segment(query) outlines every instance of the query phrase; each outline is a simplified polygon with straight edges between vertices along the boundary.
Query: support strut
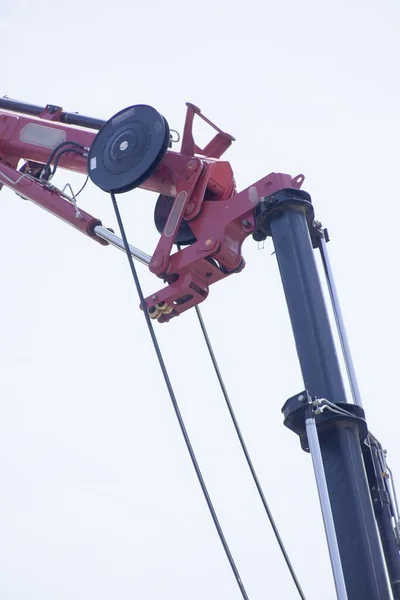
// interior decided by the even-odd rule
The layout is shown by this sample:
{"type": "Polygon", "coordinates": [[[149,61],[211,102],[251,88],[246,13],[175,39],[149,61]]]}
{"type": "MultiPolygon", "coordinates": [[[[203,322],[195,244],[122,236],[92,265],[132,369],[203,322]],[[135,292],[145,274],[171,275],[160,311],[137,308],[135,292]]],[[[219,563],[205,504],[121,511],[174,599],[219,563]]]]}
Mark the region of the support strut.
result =
{"type": "MultiPolygon", "coordinates": [[[[317,421],[318,435],[347,592],[349,600],[386,600],[390,598],[385,567],[382,554],[361,450],[360,438],[366,438],[367,430],[362,407],[347,403],[339,364],[309,232],[314,216],[310,196],[303,191],[288,189],[279,192],[261,202],[255,209],[256,239],[272,236],[289,312],[305,387],[311,397],[324,398],[346,409],[349,416],[333,413],[322,415],[317,421]]],[[[309,450],[305,430],[305,409],[297,396],[287,401],[283,409],[286,425],[300,435],[303,450],[309,450]]]]}
{"type": "Polygon", "coordinates": [[[329,496],[318,437],[317,429],[314,416],[311,407],[306,412],[306,417],[305,424],[309,449],[310,449],[319,496],[331,561],[332,568],[338,600],[348,600],[341,561],[333,519],[329,496]]]}
{"type": "Polygon", "coordinates": [[[362,402],[357,379],[355,371],[345,327],[339,301],[328,253],[326,240],[324,234],[319,241],[319,247],[326,277],[339,336],[348,377],[354,402],[362,407],[362,402]]]}
{"type": "Polygon", "coordinates": [[[393,508],[387,483],[388,483],[386,469],[381,459],[383,452],[383,448],[377,439],[370,433],[363,447],[364,458],[371,494],[374,510],[388,572],[393,598],[395,600],[400,600],[400,550],[393,526],[393,522],[395,515],[393,508]]]}

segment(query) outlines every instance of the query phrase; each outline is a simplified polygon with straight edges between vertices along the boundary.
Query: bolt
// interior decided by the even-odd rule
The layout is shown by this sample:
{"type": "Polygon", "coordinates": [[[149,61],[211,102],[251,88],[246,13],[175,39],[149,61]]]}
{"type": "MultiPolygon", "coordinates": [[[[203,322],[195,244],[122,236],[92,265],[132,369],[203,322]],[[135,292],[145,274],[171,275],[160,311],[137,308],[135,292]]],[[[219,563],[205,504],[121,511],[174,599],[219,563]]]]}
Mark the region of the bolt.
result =
{"type": "Polygon", "coordinates": [[[205,244],[208,248],[212,243],[212,240],[211,239],[207,239],[205,243],[205,244]]]}
{"type": "Polygon", "coordinates": [[[302,394],[300,394],[297,399],[300,403],[301,402],[305,400],[305,396],[302,394]]]}
{"type": "Polygon", "coordinates": [[[196,165],[196,162],[192,160],[188,163],[188,169],[191,170],[195,169],[196,165]]]}
{"type": "Polygon", "coordinates": [[[151,296],[151,299],[155,301],[156,300],[158,299],[158,296],[155,294],[151,296]]]}
{"type": "Polygon", "coordinates": [[[245,219],[244,218],[241,223],[243,227],[247,228],[251,227],[251,222],[249,220],[245,219]]]}

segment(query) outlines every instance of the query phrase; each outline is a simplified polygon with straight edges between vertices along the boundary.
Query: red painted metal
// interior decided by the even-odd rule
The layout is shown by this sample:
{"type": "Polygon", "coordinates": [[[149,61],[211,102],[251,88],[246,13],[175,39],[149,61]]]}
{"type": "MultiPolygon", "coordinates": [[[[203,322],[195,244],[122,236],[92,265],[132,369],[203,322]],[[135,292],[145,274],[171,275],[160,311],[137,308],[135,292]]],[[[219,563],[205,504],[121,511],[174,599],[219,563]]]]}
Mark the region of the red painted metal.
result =
{"type": "Polygon", "coordinates": [[[207,297],[210,285],[234,273],[240,272],[246,266],[241,251],[243,242],[254,230],[253,210],[261,199],[285,188],[300,188],[304,178],[300,176],[293,178],[289,175],[272,173],[241,192],[221,201],[204,201],[199,216],[190,223],[192,230],[196,237],[196,242],[171,256],[168,267],[163,276],[169,285],[146,299],[147,309],[156,309],[160,303],[168,307],[165,312],[159,308],[158,321],[165,322],[203,301],[207,297]]]}
{"type": "Polygon", "coordinates": [[[169,259],[176,235],[188,206],[191,201],[192,205],[189,210],[191,214],[196,201],[191,199],[194,194],[196,185],[200,177],[202,170],[202,162],[197,158],[192,158],[187,164],[183,173],[177,186],[177,191],[175,200],[166,223],[162,234],[149,266],[151,271],[155,274],[159,276],[164,274],[167,268],[169,259]]]}
{"type": "MultiPolygon", "coordinates": [[[[245,264],[241,251],[243,242],[254,230],[254,207],[264,198],[283,188],[300,188],[304,178],[272,173],[237,194],[232,168],[228,162],[219,159],[235,139],[221,130],[205,117],[197,107],[187,103],[187,112],[180,152],[167,151],[161,163],[140,188],[174,197],[174,204],[149,266],[150,270],[168,285],[146,299],[146,309],[160,322],[165,322],[205,300],[208,295],[210,285],[244,268],[245,264]],[[196,114],[218,132],[203,149],[196,145],[192,131],[193,121],[196,114]],[[195,243],[171,255],[174,240],[183,218],[188,221],[196,239],[195,243]]],[[[102,222],[74,206],[56,187],[38,178],[37,164],[46,164],[54,147],[44,141],[51,139],[79,143],[86,149],[85,157],[68,151],[59,158],[59,168],[87,174],[87,153],[96,135],[95,131],[65,124],[59,121],[62,111],[60,107],[48,105],[38,117],[0,109],[0,183],[7,186],[23,197],[31,200],[103,245],[108,244],[94,233],[94,228],[102,222]],[[27,161],[23,172],[16,170],[20,159],[27,161]]]]}
{"type": "Polygon", "coordinates": [[[62,110],[62,108],[60,107],[55,106],[51,105],[47,105],[41,113],[39,118],[54,121],[59,121],[61,116],[62,110]]]}
{"type": "Polygon", "coordinates": [[[74,205],[62,196],[60,191],[50,185],[48,187],[41,183],[36,178],[20,172],[0,160],[0,182],[8,187],[24,198],[28,199],[69,224],[83,233],[91,237],[102,245],[108,245],[108,243],[97,236],[94,231],[95,226],[102,224],[100,220],[93,217],[81,209],[77,211],[74,205]]]}
{"type": "Polygon", "coordinates": [[[207,157],[220,158],[224,152],[228,149],[231,144],[236,139],[232,136],[224,132],[202,114],[201,109],[190,103],[186,103],[187,111],[182,142],[181,153],[188,155],[195,155],[195,154],[207,157]],[[212,140],[207,145],[204,149],[201,149],[195,142],[192,131],[194,118],[196,114],[211,127],[218,132],[212,140]]]}

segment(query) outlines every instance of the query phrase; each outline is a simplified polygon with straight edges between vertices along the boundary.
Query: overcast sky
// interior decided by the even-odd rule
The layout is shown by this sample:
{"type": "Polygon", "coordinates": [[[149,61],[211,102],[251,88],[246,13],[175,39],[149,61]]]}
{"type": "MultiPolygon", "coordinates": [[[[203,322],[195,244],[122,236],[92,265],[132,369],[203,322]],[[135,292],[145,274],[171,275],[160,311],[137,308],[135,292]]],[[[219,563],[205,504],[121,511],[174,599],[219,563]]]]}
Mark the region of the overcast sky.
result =
{"type": "MultiPolygon", "coordinates": [[[[398,247],[400,136],[399,38],[400,8],[395,0],[243,2],[235,9],[232,1],[205,0],[201,3],[122,0],[102,4],[91,0],[62,2],[2,0],[0,18],[1,94],[39,105],[49,103],[104,119],[127,106],[146,102],[162,112],[172,128],[182,131],[186,100],[200,106],[205,114],[237,140],[228,153],[240,190],[273,171],[306,175],[304,188],[311,193],[318,218],[329,228],[332,240],[329,247],[370,428],[388,449],[391,467],[400,478],[400,452],[398,387],[400,318],[399,253],[398,247]]],[[[2,600],[129,600],[236,600],[240,597],[199,488],[158,368],[124,254],[112,248],[103,248],[4,188],[0,195],[1,234],[0,239],[0,483],[0,596],[2,600]]],[[[302,452],[297,437],[283,426],[280,409],[286,399],[303,388],[277,265],[270,239],[262,250],[249,238],[244,247],[246,270],[211,287],[210,294],[202,309],[227,386],[270,505],[308,600],[335,598],[310,456],[302,452]]],[[[211,367],[194,314],[192,310],[167,325],[156,326],[176,393],[214,503],[251,600],[298,597],[251,482],[211,367]]],[[[138,189],[119,199],[130,242],[151,254],[158,240],[153,224],[155,195],[138,189]]],[[[89,184],[80,198],[82,208],[116,228],[109,196],[89,184]]],[[[159,290],[160,281],[138,266],[146,295],[159,290]]],[[[59,170],[56,183],[80,187],[83,177],[59,170]]]]}

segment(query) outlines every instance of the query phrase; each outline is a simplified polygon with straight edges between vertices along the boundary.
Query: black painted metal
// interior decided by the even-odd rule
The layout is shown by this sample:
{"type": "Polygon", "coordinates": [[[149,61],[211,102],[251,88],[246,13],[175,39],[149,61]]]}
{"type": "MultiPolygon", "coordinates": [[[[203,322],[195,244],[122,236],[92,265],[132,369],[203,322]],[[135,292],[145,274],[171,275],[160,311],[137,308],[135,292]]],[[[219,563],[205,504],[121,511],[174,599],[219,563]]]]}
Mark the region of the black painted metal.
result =
{"type": "MultiPolygon", "coordinates": [[[[285,189],[272,204],[273,208],[270,214],[268,198],[258,207],[256,213],[256,228],[263,229],[272,236],[289,312],[305,387],[312,397],[325,398],[342,406],[347,400],[327,310],[309,233],[309,202],[304,193],[285,189]]],[[[348,596],[348,600],[389,600],[390,594],[361,450],[359,422],[357,418],[351,419],[337,415],[318,428],[321,449],[348,596]]]]}
{"type": "MultiPolygon", "coordinates": [[[[60,122],[78,126],[95,130],[99,130],[107,122],[103,120],[74,113],[63,112],[60,115],[60,122]]],[[[32,116],[39,116],[44,112],[46,107],[42,107],[4,97],[0,99],[0,108],[7,110],[32,116]]]]}

